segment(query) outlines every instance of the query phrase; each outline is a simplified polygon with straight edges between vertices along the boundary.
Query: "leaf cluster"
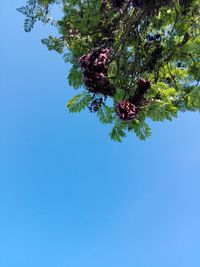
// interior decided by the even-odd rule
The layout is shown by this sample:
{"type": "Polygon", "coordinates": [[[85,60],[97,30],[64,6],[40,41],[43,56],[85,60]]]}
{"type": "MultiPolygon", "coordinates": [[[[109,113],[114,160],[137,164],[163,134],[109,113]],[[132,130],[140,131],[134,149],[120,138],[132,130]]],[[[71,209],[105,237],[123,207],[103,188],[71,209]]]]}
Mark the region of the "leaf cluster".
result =
{"type": "MultiPolygon", "coordinates": [[[[97,92],[94,96],[90,93],[84,83],[81,69],[79,65],[79,58],[100,47],[112,47],[113,51],[108,63],[109,79],[116,89],[116,94],[112,97],[104,100],[103,104],[96,107],[96,114],[102,124],[112,124],[113,128],[110,135],[113,140],[121,142],[128,132],[134,132],[139,139],[144,140],[152,134],[146,121],[150,119],[156,121],[172,120],[181,111],[200,111],[200,26],[200,9],[198,0],[183,0],[139,1],[125,0],[119,8],[113,5],[114,1],[104,0],[62,0],[63,16],[56,24],[58,31],[59,37],[50,36],[42,40],[49,50],[54,50],[59,53],[63,53],[64,61],[71,64],[71,69],[68,76],[69,84],[76,89],[83,87],[84,92],[77,95],[68,102],[67,107],[70,112],[79,112],[85,108],[94,105],[94,99],[101,97],[97,92]],[[141,77],[151,82],[151,86],[140,103],[139,111],[135,119],[128,121],[121,121],[116,114],[116,106],[119,101],[133,99],[137,91],[138,81],[141,77]]],[[[42,0],[29,0],[26,6],[19,8],[18,11],[26,16],[25,23],[25,30],[30,32],[36,20],[40,20],[46,23],[50,21],[49,7],[53,4],[58,4],[58,1],[42,0]]]]}

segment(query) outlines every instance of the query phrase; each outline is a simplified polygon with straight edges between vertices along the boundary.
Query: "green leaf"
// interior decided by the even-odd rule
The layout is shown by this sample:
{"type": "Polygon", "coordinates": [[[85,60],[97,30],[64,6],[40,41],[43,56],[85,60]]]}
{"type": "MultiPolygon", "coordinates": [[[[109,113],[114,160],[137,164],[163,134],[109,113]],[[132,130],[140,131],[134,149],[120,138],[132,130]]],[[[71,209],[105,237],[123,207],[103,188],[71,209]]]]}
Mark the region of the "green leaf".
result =
{"type": "Polygon", "coordinates": [[[74,66],[75,67],[72,67],[68,76],[69,85],[74,87],[74,89],[77,89],[82,86],[82,75],[81,71],[74,66]]]}
{"type": "Polygon", "coordinates": [[[195,86],[197,87],[194,87],[190,94],[188,96],[188,105],[189,107],[193,107],[199,109],[200,111],[200,86],[195,86]]]}
{"type": "Polygon", "coordinates": [[[104,124],[108,124],[112,123],[113,119],[113,109],[105,105],[104,105],[99,109],[98,114],[99,118],[101,123],[104,124]]]}
{"type": "Polygon", "coordinates": [[[126,135],[126,134],[123,128],[124,128],[124,124],[121,122],[117,121],[114,126],[110,134],[111,139],[115,141],[122,142],[122,138],[127,136],[126,135]]]}
{"type": "Polygon", "coordinates": [[[89,94],[84,92],[84,93],[79,94],[75,96],[70,100],[69,101],[66,106],[66,107],[70,110],[68,111],[72,113],[79,112],[87,107],[89,103],[92,99],[92,98],[89,94]]]}
{"type": "Polygon", "coordinates": [[[129,131],[134,131],[134,132],[139,139],[143,141],[151,136],[151,129],[145,121],[134,120],[132,121],[128,124],[128,127],[129,131]]]}

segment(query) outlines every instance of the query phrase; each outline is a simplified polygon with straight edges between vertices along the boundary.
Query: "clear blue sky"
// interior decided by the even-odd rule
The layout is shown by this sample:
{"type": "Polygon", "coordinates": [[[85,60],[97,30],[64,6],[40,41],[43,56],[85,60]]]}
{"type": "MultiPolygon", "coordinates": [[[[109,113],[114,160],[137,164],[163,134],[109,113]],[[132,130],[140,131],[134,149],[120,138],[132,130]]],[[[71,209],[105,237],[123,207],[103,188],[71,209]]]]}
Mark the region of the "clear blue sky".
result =
{"type": "Polygon", "coordinates": [[[68,85],[66,77],[70,66],[63,63],[61,56],[47,50],[40,42],[41,38],[48,35],[48,29],[38,24],[30,35],[23,31],[23,17],[14,10],[25,2],[17,0],[8,1],[4,0],[1,5],[0,80],[0,206],[0,267],[200,267],[200,115],[196,113],[184,113],[172,122],[152,123],[153,136],[147,142],[141,142],[133,135],[129,135],[122,144],[111,142],[107,135],[110,130],[99,123],[95,116],[87,111],[76,115],[69,114],[65,108],[66,101],[75,93],[68,85]]]}

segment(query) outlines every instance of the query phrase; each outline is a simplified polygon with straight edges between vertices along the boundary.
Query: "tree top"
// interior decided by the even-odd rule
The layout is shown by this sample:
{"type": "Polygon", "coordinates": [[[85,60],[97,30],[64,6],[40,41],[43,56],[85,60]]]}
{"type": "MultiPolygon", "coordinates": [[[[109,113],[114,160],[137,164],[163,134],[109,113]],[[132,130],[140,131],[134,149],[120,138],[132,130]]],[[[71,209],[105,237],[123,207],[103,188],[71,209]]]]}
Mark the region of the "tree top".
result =
{"type": "Polygon", "coordinates": [[[200,16],[199,0],[193,0],[120,0],[28,0],[26,5],[17,9],[21,13],[26,16],[24,26],[26,32],[31,31],[37,21],[51,24],[57,28],[58,35],[44,38],[42,42],[49,50],[53,50],[63,55],[63,61],[71,63],[71,69],[68,76],[69,85],[81,91],[66,104],[70,112],[79,112],[86,108],[92,113],[96,114],[102,124],[111,124],[113,128],[110,135],[113,140],[121,142],[128,132],[134,132],[142,141],[151,135],[151,130],[147,123],[147,119],[158,121],[171,120],[176,117],[179,111],[200,111],[200,16]],[[62,9],[62,18],[57,20],[52,17],[51,12],[55,5],[59,5],[62,9]]]}

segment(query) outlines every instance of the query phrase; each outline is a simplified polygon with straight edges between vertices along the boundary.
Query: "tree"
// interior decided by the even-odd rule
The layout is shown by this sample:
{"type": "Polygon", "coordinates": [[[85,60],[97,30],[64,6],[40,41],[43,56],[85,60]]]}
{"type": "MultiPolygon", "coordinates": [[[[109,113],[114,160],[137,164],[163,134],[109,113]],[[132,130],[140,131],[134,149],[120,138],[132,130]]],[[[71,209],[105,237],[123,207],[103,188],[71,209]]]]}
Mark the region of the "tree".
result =
{"type": "Polygon", "coordinates": [[[92,113],[96,113],[101,123],[114,125],[110,135],[112,139],[121,142],[127,131],[134,132],[142,140],[150,136],[151,131],[146,121],[149,118],[155,121],[172,120],[179,111],[200,111],[200,48],[200,9],[198,0],[94,0],[28,0],[26,5],[17,10],[26,16],[24,27],[27,32],[31,30],[37,20],[54,25],[58,31],[58,37],[50,36],[42,40],[49,50],[54,50],[63,55],[64,61],[71,63],[71,69],[68,77],[70,85],[76,89],[80,88],[81,92],[70,100],[66,105],[70,112],[79,112],[87,107],[92,113]],[[63,17],[57,21],[53,19],[50,11],[54,5],[61,5],[63,12],[63,17]]]}

